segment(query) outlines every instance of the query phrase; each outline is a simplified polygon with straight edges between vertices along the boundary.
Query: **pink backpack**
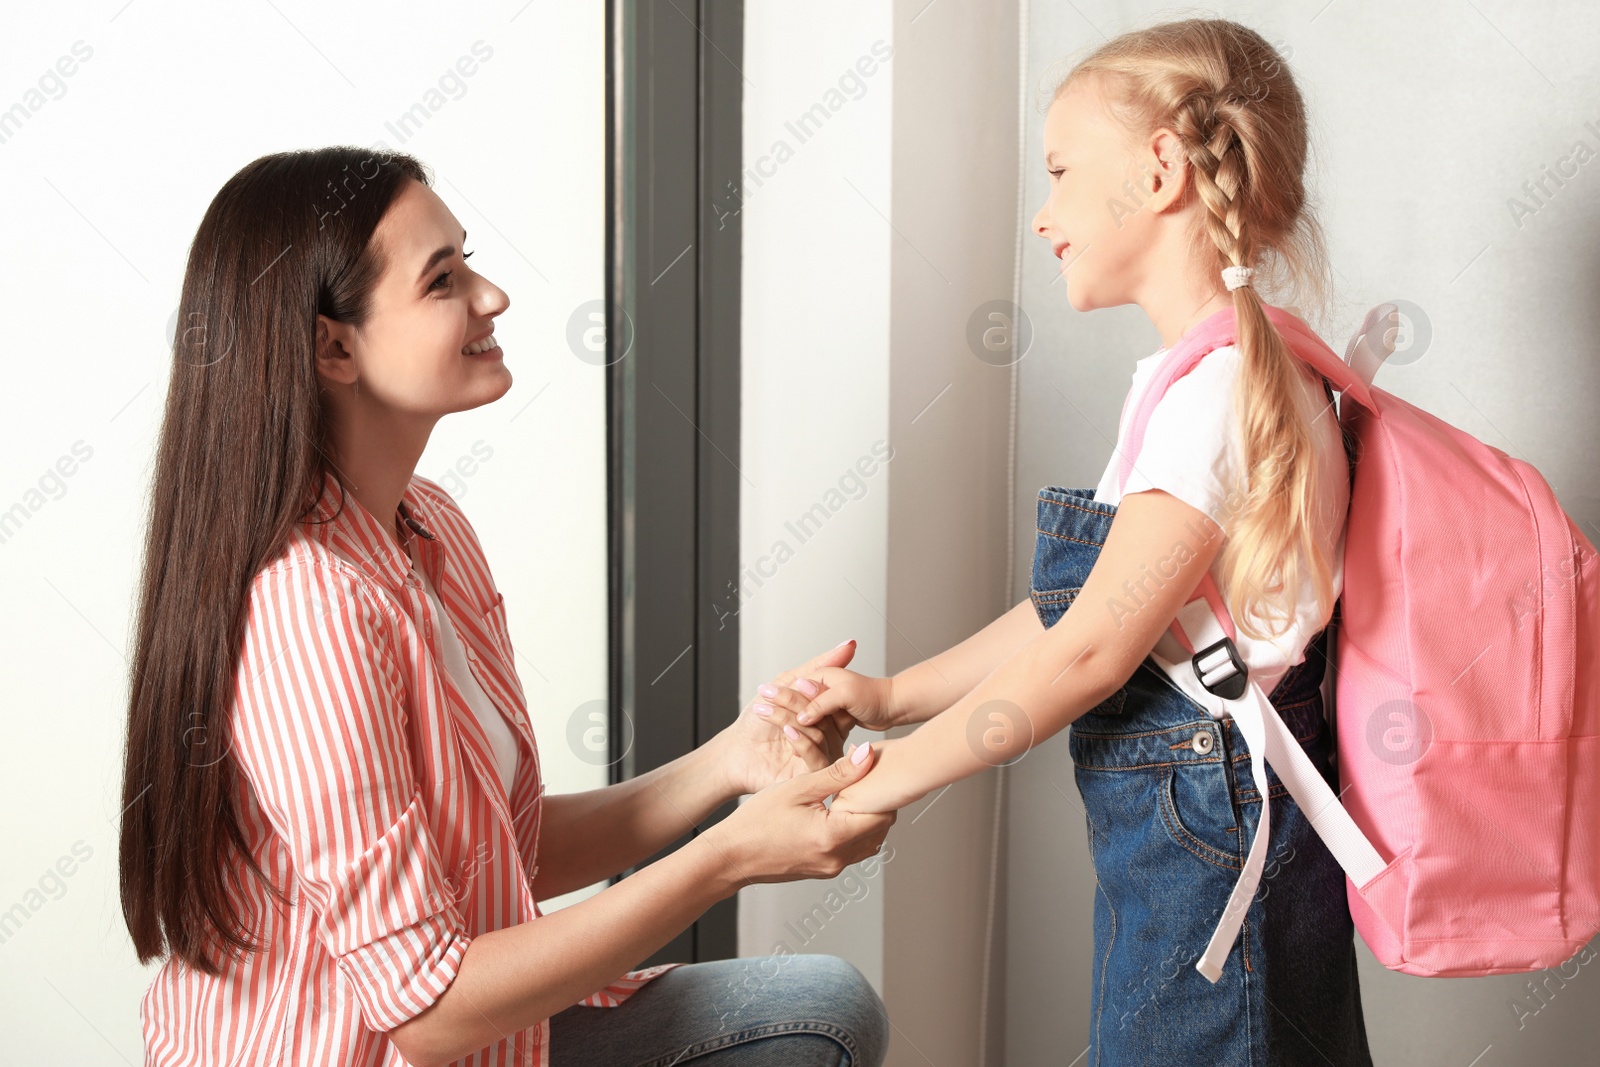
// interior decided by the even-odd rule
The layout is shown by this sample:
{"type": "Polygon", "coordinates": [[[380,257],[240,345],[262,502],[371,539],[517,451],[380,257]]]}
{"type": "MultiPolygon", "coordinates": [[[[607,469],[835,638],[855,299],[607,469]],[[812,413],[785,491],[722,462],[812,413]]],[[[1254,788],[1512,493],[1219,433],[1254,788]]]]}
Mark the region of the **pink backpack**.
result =
{"type": "MultiPolygon", "coordinates": [[[[1565,962],[1600,931],[1600,669],[1594,665],[1600,633],[1600,586],[1594,547],[1565,513],[1537,469],[1365,381],[1296,316],[1270,305],[1265,310],[1295,353],[1340,390],[1339,417],[1355,456],[1333,670],[1339,792],[1336,797],[1244,668],[1232,644],[1233,624],[1209,573],[1171,627],[1206,689],[1223,697],[1247,743],[1263,811],[1245,868],[1197,970],[1216,982],[1259,882],[1270,820],[1262,759],[1270,764],[1345,871],[1352,920],[1374,956],[1388,968],[1418,976],[1476,976],[1539,970],[1565,962]]],[[[1163,358],[1135,413],[1120,470],[1125,483],[1156,400],[1207,352],[1236,340],[1232,307],[1207,318],[1163,358]]]]}

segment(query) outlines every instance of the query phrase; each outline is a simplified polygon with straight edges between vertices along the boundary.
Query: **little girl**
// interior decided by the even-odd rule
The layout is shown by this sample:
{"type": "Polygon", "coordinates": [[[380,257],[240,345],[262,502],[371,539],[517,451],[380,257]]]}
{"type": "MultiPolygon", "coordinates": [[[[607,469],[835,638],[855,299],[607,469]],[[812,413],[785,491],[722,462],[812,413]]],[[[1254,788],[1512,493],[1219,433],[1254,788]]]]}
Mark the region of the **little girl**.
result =
{"type": "Polygon", "coordinates": [[[1240,728],[1169,629],[1209,574],[1236,625],[1233,651],[1324,776],[1332,782],[1321,692],[1325,629],[1340,591],[1349,466],[1325,381],[1289,349],[1251,277],[1277,267],[1321,296],[1321,240],[1306,207],[1307,122],[1301,94],[1274,49],[1254,31],[1228,20],[1189,20],[1122,35],[1079,62],[1056,91],[1043,130],[1051,193],[1032,224],[1062,260],[1070,303],[1079,311],[1137,303],[1159,331],[1163,347],[1136,364],[1116,451],[1096,489],[1042,489],[1031,597],[956,647],[885,679],[828,667],[809,676],[823,687],[787,725],[804,732],[824,716],[874,729],[925,721],[913,734],[881,743],[877,769],[838,793],[833,810],[889,812],[985,767],[1006,764],[1070,724],[1069,746],[1086,812],[1096,881],[1089,1064],[1369,1064],[1343,873],[1270,769],[1269,859],[1235,938],[1205,957],[1262,816],[1240,728]],[[1156,405],[1124,485],[1120,469],[1138,396],[1167,352],[1198,326],[1236,317],[1238,342],[1209,351],[1156,405]]]}

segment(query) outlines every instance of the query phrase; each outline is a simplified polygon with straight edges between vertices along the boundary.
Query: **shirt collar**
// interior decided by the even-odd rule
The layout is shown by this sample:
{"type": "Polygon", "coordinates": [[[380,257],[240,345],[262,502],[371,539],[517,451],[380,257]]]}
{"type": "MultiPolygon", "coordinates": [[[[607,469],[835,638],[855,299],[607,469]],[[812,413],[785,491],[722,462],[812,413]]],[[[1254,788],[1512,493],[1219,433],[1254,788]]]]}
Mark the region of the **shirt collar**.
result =
{"type": "Polygon", "coordinates": [[[396,512],[406,540],[399,544],[352,493],[345,490],[332,471],[323,470],[320,494],[313,508],[300,520],[313,536],[348,558],[368,576],[397,593],[401,590],[411,569],[410,535],[414,533],[432,542],[437,542],[437,536],[421,519],[429,510],[418,494],[414,480],[408,483],[396,512]]]}

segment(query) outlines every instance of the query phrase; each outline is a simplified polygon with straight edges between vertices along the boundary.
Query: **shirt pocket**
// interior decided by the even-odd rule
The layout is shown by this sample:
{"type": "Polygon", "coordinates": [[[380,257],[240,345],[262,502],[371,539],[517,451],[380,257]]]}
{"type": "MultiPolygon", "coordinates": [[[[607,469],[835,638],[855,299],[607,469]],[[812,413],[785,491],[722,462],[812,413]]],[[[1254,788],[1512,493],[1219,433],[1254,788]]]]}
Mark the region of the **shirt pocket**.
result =
{"type": "Polygon", "coordinates": [[[514,653],[509,636],[504,596],[497,591],[492,602],[484,611],[482,615],[484,626],[508,663],[513,661],[514,653]]]}

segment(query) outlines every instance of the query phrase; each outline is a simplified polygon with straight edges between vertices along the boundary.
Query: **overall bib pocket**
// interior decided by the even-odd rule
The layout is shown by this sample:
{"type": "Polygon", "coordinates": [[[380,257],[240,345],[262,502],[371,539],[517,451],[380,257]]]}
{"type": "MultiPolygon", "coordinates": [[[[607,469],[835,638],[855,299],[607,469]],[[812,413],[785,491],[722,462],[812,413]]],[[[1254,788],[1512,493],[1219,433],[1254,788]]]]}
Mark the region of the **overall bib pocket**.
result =
{"type": "MultiPolygon", "coordinates": [[[[1117,507],[1093,500],[1094,489],[1051,487],[1039,490],[1036,546],[1030,584],[1030,597],[1043,626],[1048,629],[1054,626],[1077,598],[1115,516],[1117,507]]],[[[1085,718],[1121,715],[1127,696],[1125,686],[1088,711],[1085,718]]]]}

